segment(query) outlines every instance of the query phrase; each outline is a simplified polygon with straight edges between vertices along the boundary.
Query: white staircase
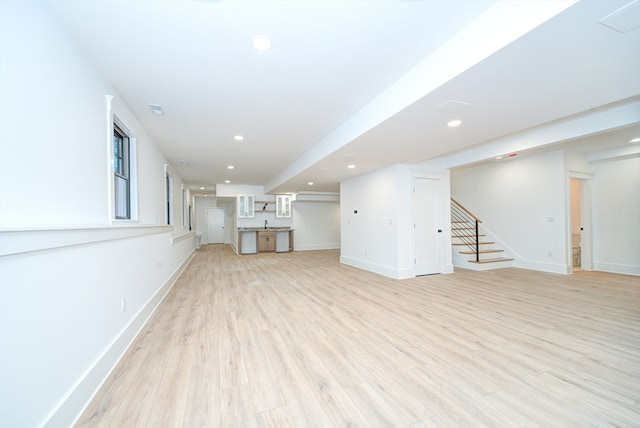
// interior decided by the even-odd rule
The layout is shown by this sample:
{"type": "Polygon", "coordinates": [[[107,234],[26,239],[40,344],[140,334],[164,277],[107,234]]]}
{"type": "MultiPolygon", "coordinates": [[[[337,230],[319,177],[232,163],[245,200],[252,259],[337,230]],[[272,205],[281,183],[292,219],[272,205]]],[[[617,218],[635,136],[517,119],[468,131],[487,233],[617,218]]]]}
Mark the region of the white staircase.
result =
{"type": "Polygon", "coordinates": [[[513,266],[513,258],[505,257],[503,249],[497,247],[495,241],[482,226],[482,221],[480,220],[451,197],[451,220],[453,255],[453,266],[475,270],[486,270],[513,266]]]}

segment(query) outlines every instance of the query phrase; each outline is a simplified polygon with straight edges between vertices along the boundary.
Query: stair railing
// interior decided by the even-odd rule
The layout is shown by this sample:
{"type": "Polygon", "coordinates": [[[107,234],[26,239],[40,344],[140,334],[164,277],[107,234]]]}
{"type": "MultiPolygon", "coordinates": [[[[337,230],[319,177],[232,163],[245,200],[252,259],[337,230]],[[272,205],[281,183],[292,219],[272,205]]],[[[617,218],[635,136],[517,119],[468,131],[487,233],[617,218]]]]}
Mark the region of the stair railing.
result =
{"type": "Polygon", "coordinates": [[[475,216],[454,199],[451,198],[452,231],[455,224],[463,226],[458,228],[457,238],[466,246],[475,253],[477,263],[480,259],[479,224],[483,222],[475,216]],[[474,230],[474,235],[467,235],[465,230],[474,230]]]}

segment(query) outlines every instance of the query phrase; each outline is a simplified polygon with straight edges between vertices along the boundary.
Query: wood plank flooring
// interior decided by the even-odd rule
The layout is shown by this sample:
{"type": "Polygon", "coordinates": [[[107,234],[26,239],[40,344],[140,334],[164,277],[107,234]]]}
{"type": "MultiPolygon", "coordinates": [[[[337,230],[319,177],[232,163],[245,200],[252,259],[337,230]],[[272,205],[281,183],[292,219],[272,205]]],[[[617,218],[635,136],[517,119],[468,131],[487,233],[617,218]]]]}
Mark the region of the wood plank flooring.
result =
{"type": "Polygon", "coordinates": [[[513,269],[478,272],[461,270],[449,275],[437,275],[397,281],[339,264],[339,251],[318,251],[238,256],[226,244],[202,247],[78,422],[77,427],[413,427],[640,427],[640,278],[584,271],[568,276],[513,269]]]}

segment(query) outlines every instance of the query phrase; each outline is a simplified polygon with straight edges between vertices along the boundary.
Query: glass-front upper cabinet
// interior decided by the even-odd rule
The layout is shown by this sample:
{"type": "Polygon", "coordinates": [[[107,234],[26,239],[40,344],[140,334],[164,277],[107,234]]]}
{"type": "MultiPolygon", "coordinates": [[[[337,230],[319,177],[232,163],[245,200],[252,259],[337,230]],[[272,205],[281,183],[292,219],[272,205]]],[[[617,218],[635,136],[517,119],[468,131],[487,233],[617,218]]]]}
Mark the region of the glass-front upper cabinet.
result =
{"type": "Polygon", "coordinates": [[[237,208],[238,212],[238,218],[255,218],[254,205],[254,195],[243,194],[239,194],[237,198],[237,202],[238,206],[237,208]]]}
{"type": "Polygon", "coordinates": [[[276,218],[291,218],[291,195],[276,195],[276,218]]]}

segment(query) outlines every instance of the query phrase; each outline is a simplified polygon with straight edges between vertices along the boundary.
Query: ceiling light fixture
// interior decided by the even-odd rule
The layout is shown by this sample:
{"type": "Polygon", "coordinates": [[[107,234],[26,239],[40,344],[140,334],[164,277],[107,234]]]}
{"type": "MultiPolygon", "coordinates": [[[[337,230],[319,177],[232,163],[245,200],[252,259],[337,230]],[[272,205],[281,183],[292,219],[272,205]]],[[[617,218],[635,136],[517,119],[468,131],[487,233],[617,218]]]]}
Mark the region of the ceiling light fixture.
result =
{"type": "Polygon", "coordinates": [[[183,159],[179,161],[182,165],[188,165],[189,162],[186,160],[183,159]]]}
{"type": "Polygon", "coordinates": [[[497,160],[499,160],[503,158],[503,156],[498,156],[494,158],[497,160]]]}
{"type": "Polygon", "coordinates": [[[272,43],[266,36],[260,35],[254,37],[252,44],[254,48],[263,51],[267,51],[271,49],[272,47],[272,43]]]}
{"type": "Polygon", "coordinates": [[[229,184],[231,181],[229,180],[225,180],[225,183],[229,184]]]}
{"type": "Polygon", "coordinates": [[[352,169],[353,169],[357,166],[353,164],[349,164],[347,167],[347,168],[352,169]]]}
{"type": "Polygon", "coordinates": [[[629,141],[629,143],[635,143],[640,142],[640,137],[636,138],[634,138],[629,141]]]}
{"type": "Polygon", "coordinates": [[[239,141],[243,141],[244,137],[241,135],[235,135],[234,138],[234,140],[239,141]]]}
{"type": "Polygon", "coordinates": [[[313,186],[314,184],[314,182],[310,181],[307,183],[309,186],[313,186]]]}
{"type": "Polygon", "coordinates": [[[198,189],[202,190],[205,190],[205,187],[201,187],[198,189]]]}
{"type": "Polygon", "coordinates": [[[227,168],[231,170],[235,169],[234,168],[234,166],[232,165],[228,165],[227,168]]]}
{"type": "Polygon", "coordinates": [[[165,114],[161,105],[148,103],[148,105],[154,114],[160,116],[164,116],[165,114]]]}
{"type": "Polygon", "coordinates": [[[461,125],[462,121],[458,119],[450,121],[447,124],[448,127],[456,127],[460,125],[461,125]]]}

